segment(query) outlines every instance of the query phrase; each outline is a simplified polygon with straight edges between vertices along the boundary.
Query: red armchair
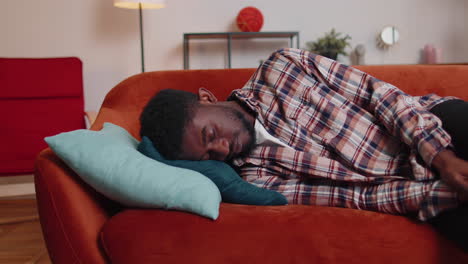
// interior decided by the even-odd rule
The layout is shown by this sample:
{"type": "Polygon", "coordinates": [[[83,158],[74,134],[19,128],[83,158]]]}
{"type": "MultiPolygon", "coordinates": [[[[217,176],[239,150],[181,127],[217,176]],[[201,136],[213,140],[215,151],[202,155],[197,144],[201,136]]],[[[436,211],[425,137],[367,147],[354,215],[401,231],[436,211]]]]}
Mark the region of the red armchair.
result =
{"type": "Polygon", "coordinates": [[[82,63],[78,58],[70,57],[68,58],[46,58],[42,59],[18,58],[0,58],[0,113],[0,122],[2,126],[0,137],[2,148],[0,148],[0,176],[11,175],[32,174],[34,170],[34,161],[39,152],[47,146],[43,140],[44,136],[50,136],[60,132],[69,131],[85,127],[82,70],[82,63]]]}

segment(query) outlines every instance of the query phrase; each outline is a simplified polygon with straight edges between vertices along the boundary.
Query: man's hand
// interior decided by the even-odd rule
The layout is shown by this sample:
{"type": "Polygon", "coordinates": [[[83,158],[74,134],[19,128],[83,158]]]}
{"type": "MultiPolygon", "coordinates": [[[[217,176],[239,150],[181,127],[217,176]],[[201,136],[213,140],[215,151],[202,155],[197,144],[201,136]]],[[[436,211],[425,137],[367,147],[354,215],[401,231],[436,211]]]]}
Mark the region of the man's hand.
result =
{"type": "Polygon", "coordinates": [[[444,150],[435,156],[432,163],[433,167],[439,171],[441,179],[457,191],[459,195],[461,201],[468,201],[468,162],[464,160],[457,157],[453,151],[449,150],[444,150]]]}

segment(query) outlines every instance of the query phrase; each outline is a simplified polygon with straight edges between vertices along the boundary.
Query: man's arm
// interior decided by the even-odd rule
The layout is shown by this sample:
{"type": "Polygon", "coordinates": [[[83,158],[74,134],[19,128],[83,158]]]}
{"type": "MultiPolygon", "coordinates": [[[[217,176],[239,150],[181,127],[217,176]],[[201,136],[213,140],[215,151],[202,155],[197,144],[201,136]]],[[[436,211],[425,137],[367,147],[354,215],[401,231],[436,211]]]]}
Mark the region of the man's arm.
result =
{"type": "Polygon", "coordinates": [[[322,83],[341,96],[371,113],[393,135],[399,138],[407,145],[417,150],[427,165],[433,167],[440,173],[442,180],[459,193],[462,200],[468,200],[468,162],[456,157],[454,153],[448,149],[452,138],[442,127],[440,120],[417,102],[414,98],[392,85],[377,79],[359,70],[326,58],[312,54],[306,51],[291,49],[286,49],[275,54],[276,58],[272,61],[280,63],[280,67],[290,64],[298,67],[318,83],[322,83]]]}
{"type": "Polygon", "coordinates": [[[324,57],[313,54],[303,50],[285,49],[276,56],[284,56],[276,60],[280,63],[291,63],[299,67],[318,83],[322,83],[348,100],[371,113],[391,134],[399,138],[407,145],[417,150],[427,165],[431,167],[432,161],[437,154],[449,146],[451,139],[447,132],[443,130],[439,119],[422,106],[412,97],[391,84],[381,81],[359,70],[324,57]]]}
{"type": "Polygon", "coordinates": [[[458,205],[457,196],[448,185],[441,181],[425,182],[402,180],[389,182],[381,184],[375,184],[359,182],[344,182],[318,179],[311,181],[305,186],[304,183],[305,179],[298,178],[292,179],[285,179],[279,176],[272,174],[269,168],[253,167],[242,168],[241,173],[244,179],[260,187],[274,190],[280,192],[287,198],[289,204],[306,204],[323,206],[353,208],[356,209],[367,210],[399,215],[415,214],[420,221],[425,221],[433,217],[440,211],[454,208],[458,205]]]}
{"type": "Polygon", "coordinates": [[[440,120],[433,114],[423,107],[412,97],[391,84],[381,81],[361,71],[329,59],[306,52],[298,52],[298,50],[287,50],[282,54],[289,60],[302,68],[311,76],[324,83],[329,87],[349,100],[370,112],[385,126],[390,133],[400,138],[404,143],[417,150],[427,165],[437,169],[443,181],[458,192],[461,200],[468,200],[468,162],[457,157],[448,147],[451,141],[451,137],[442,127],[440,120]]]}

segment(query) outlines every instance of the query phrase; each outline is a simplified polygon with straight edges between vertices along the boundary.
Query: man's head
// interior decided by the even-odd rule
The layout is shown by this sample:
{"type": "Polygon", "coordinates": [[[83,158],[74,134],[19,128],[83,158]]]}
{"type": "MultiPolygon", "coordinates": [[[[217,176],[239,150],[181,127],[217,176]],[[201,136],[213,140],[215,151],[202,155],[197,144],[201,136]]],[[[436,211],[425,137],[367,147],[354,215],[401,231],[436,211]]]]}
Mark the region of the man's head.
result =
{"type": "Polygon", "coordinates": [[[233,101],[225,102],[218,102],[215,96],[208,90],[201,88],[197,94],[176,90],[162,90],[151,99],[145,107],[140,117],[141,126],[140,135],[148,137],[163,156],[168,159],[203,160],[216,160],[227,161],[246,154],[254,147],[255,139],[255,133],[253,127],[254,118],[237,103],[233,101]]]}

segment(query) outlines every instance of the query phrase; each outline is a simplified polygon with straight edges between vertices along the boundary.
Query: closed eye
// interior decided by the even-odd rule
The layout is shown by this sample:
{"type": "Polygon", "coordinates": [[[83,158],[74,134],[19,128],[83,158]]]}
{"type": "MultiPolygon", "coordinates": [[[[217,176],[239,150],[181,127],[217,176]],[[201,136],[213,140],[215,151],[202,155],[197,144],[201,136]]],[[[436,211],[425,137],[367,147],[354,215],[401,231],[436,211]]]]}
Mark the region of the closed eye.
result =
{"type": "Polygon", "coordinates": [[[208,132],[208,142],[212,142],[213,141],[216,139],[216,130],[212,127],[211,127],[208,132]]]}
{"type": "MultiPolygon", "coordinates": [[[[217,135],[216,130],[214,127],[210,126],[204,126],[202,130],[202,141],[204,146],[206,147],[207,145],[215,140],[217,135]]],[[[213,154],[211,151],[207,150],[207,152],[203,154],[203,156],[199,159],[202,160],[208,160],[213,159],[213,154]]]]}
{"type": "Polygon", "coordinates": [[[216,130],[214,127],[209,126],[205,126],[202,130],[202,137],[203,143],[205,146],[209,143],[215,140],[217,135],[216,130]]]}

